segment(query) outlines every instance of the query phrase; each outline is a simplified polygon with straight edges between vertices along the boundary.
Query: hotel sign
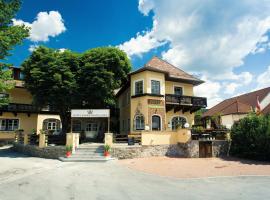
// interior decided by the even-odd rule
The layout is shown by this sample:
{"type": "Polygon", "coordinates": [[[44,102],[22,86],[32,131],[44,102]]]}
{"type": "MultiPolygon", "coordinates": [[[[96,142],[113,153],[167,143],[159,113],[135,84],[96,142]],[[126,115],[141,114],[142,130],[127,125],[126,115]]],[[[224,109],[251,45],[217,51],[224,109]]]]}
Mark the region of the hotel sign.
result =
{"type": "Polygon", "coordinates": [[[105,118],[110,117],[110,110],[108,109],[75,109],[71,110],[71,117],[76,118],[76,117],[79,118],[105,118]]]}

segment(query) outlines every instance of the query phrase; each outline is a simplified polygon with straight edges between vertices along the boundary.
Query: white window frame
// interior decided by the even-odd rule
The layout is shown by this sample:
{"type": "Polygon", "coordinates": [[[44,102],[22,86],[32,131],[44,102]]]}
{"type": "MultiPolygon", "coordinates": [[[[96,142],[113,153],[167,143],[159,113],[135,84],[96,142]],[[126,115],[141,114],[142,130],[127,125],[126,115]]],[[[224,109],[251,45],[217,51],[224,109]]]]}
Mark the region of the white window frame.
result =
{"type": "Polygon", "coordinates": [[[145,130],[145,119],[144,115],[138,114],[140,115],[136,115],[134,119],[134,130],[136,131],[140,131],[145,130]],[[144,122],[143,126],[144,125],[142,128],[138,129],[137,130],[137,125],[136,120],[137,122],[137,117],[139,117],[139,116],[143,117],[144,122]]]}
{"type": "Polygon", "coordinates": [[[173,85],[173,92],[175,95],[175,88],[177,87],[181,87],[182,89],[182,95],[185,95],[184,86],[180,85],[173,85]]]}
{"type": "Polygon", "coordinates": [[[47,125],[47,130],[51,130],[56,131],[57,129],[57,122],[55,121],[50,121],[52,122],[48,122],[47,125]]]}
{"type": "Polygon", "coordinates": [[[160,95],[161,93],[161,80],[155,79],[151,79],[150,82],[150,88],[151,92],[150,90],[151,94],[155,94],[160,95]],[[159,82],[159,93],[158,94],[156,93],[152,93],[152,88],[153,84],[152,86],[152,81],[156,81],[159,82]]]}
{"type": "Polygon", "coordinates": [[[162,119],[161,115],[157,114],[153,114],[151,117],[151,130],[154,131],[160,131],[164,130],[162,129],[163,125],[162,123],[162,119]],[[160,119],[160,130],[153,130],[152,124],[153,126],[152,121],[152,117],[154,116],[158,116],[160,119]]]}
{"type": "Polygon", "coordinates": [[[181,117],[185,119],[187,124],[187,121],[188,123],[187,117],[186,117],[182,115],[173,115],[175,116],[171,117],[170,123],[171,127],[171,130],[175,130],[177,129],[173,129],[173,127],[172,122],[173,118],[177,117],[181,117]]]}
{"type": "Polygon", "coordinates": [[[1,126],[0,131],[7,131],[5,132],[10,131],[14,131],[20,128],[20,119],[16,118],[0,118],[1,123],[0,126],[0,128],[1,126]],[[10,128],[9,120],[12,120],[11,129],[10,128]],[[17,121],[17,124],[16,129],[14,125],[15,120],[17,121]],[[2,126],[2,121],[6,121],[3,123],[5,123],[3,127],[2,126]],[[4,130],[3,128],[4,126],[4,130]]]}
{"type": "Polygon", "coordinates": [[[142,95],[144,92],[144,79],[139,79],[134,81],[133,90],[134,95],[138,95],[140,94],[136,94],[136,83],[142,81],[143,84],[141,85],[143,85],[142,90],[142,95]]]}

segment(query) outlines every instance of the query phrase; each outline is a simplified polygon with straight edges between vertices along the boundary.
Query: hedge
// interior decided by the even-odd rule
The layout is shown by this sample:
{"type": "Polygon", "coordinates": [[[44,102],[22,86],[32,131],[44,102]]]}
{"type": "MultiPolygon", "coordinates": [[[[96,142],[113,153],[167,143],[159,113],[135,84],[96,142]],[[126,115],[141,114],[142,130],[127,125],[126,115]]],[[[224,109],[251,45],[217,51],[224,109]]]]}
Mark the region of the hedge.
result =
{"type": "Polygon", "coordinates": [[[258,116],[252,112],[251,114],[237,122],[232,126],[231,133],[231,137],[232,141],[231,145],[230,154],[234,156],[251,159],[265,161],[270,161],[270,115],[266,116],[258,116]]]}

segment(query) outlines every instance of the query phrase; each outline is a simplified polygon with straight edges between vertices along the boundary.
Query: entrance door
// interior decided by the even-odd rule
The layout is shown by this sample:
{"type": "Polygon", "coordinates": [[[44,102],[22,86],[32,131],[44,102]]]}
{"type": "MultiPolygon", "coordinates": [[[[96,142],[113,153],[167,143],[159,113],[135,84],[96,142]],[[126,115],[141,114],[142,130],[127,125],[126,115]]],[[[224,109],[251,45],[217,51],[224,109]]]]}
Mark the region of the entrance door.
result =
{"type": "Polygon", "coordinates": [[[200,141],[199,144],[199,157],[201,158],[205,158],[212,157],[212,142],[204,141],[200,141]]]}
{"type": "Polygon", "coordinates": [[[161,130],[161,120],[159,116],[155,115],[153,115],[152,118],[152,130],[159,130],[157,131],[161,130]]]}
{"type": "Polygon", "coordinates": [[[97,138],[98,132],[98,124],[95,122],[87,122],[86,124],[85,131],[85,135],[87,139],[93,139],[97,138]]]}

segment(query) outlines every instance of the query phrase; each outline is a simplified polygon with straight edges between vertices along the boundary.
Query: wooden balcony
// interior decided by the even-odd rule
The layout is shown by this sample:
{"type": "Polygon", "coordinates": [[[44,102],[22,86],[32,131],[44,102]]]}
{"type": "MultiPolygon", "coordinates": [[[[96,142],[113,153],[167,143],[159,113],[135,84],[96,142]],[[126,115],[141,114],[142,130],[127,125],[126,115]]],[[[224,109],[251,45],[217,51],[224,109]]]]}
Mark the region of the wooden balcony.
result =
{"type": "Polygon", "coordinates": [[[0,107],[0,112],[5,112],[22,113],[57,113],[56,109],[50,108],[49,107],[45,109],[41,109],[38,107],[34,105],[30,104],[24,104],[10,103],[10,104],[0,107]]]}
{"type": "Polygon", "coordinates": [[[192,113],[202,108],[206,108],[207,106],[207,99],[203,97],[188,96],[182,95],[167,94],[165,95],[166,105],[166,110],[168,111],[172,109],[174,109],[175,112],[182,110],[184,112],[190,111],[190,113],[192,113]]]}

